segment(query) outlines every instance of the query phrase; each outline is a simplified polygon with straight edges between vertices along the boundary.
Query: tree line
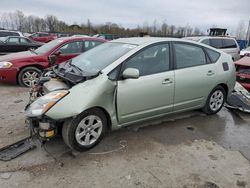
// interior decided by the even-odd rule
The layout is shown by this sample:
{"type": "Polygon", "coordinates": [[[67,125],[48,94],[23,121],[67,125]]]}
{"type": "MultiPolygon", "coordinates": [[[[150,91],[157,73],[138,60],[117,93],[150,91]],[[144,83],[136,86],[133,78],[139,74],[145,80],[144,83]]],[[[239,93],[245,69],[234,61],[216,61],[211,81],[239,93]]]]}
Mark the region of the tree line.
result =
{"type": "Polygon", "coordinates": [[[48,15],[43,18],[37,16],[31,15],[26,15],[21,11],[18,10],[14,12],[2,13],[0,16],[0,28],[3,28],[13,30],[18,30],[22,32],[32,33],[41,31],[48,32],[53,32],[68,33],[75,34],[73,33],[92,35],[100,33],[104,33],[113,34],[122,37],[126,37],[137,36],[141,33],[146,33],[152,36],[169,36],[178,37],[203,35],[206,34],[198,28],[194,28],[188,25],[184,26],[169,25],[166,21],[157,22],[157,20],[150,24],[147,22],[145,22],[141,25],[139,25],[135,28],[126,28],[116,23],[108,22],[101,24],[94,24],[88,19],[86,23],[69,25],[69,24],[59,19],[53,15],[48,15]]]}

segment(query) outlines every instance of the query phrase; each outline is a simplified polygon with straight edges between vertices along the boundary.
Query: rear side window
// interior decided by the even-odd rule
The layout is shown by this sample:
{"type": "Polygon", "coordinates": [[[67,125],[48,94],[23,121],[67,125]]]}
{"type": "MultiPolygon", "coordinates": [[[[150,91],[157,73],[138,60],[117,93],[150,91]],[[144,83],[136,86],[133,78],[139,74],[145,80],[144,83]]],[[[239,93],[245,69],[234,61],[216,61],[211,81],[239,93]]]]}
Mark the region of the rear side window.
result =
{"type": "Polygon", "coordinates": [[[176,43],[175,45],[174,43],[176,62],[176,67],[177,69],[190,67],[194,66],[205,65],[206,63],[206,55],[201,47],[193,45],[181,43],[176,43]]]}
{"type": "Polygon", "coordinates": [[[11,35],[14,36],[20,36],[19,33],[13,32],[11,32],[11,35]]]}
{"type": "Polygon", "coordinates": [[[215,47],[213,48],[221,49],[223,47],[222,43],[222,39],[210,39],[210,46],[215,47]]]}
{"type": "Polygon", "coordinates": [[[220,55],[221,54],[213,50],[207,48],[205,49],[212,63],[214,63],[219,59],[220,55]]]}
{"type": "MultiPolygon", "coordinates": [[[[1,33],[0,31],[0,37],[13,36],[13,33],[11,32],[6,31],[2,31],[1,33]]],[[[18,35],[17,34],[17,36],[18,36],[18,35]]]]}
{"type": "Polygon", "coordinates": [[[200,42],[207,45],[210,45],[209,39],[205,39],[200,42]]]}
{"type": "Polygon", "coordinates": [[[39,37],[46,37],[50,35],[46,33],[39,33],[39,37]]]}
{"type": "Polygon", "coordinates": [[[237,46],[234,40],[232,39],[223,39],[223,48],[237,48],[237,46]]]}

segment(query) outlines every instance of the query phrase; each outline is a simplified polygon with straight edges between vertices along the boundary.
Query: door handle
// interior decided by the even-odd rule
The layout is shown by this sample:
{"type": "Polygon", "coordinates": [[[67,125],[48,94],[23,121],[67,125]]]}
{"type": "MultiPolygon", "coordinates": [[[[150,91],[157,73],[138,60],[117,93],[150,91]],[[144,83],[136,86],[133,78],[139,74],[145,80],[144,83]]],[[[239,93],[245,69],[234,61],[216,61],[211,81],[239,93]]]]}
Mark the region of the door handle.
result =
{"type": "Polygon", "coordinates": [[[207,76],[211,76],[215,74],[212,70],[210,70],[207,72],[207,76]]]}
{"type": "Polygon", "coordinates": [[[162,84],[172,84],[174,82],[169,78],[165,79],[162,81],[162,84]]]}

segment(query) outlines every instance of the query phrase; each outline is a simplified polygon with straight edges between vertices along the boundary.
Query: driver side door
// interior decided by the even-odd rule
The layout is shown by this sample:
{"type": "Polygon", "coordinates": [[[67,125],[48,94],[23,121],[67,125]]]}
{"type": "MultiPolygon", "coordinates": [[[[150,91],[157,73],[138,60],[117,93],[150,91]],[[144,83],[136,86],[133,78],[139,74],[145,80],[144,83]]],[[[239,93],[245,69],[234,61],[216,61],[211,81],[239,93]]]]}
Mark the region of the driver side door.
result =
{"type": "Polygon", "coordinates": [[[60,51],[61,52],[59,56],[58,54],[57,61],[56,63],[59,64],[66,61],[71,59],[81,54],[83,49],[83,41],[72,41],[74,42],[69,42],[63,45],[58,49],[57,48],[56,52],[60,51]]]}
{"type": "Polygon", "coordinates": [[[134,68],[139,70],[139,78],[135,79],[123,79],[122,76],[118,82],[117,91],[117,107],[119,123],[123,124],[124,123],[132,122],[141,119],[143,119],[168,113],[173,110],[174,86],[174,72],[171,68],[170,53],[170,47],[168,43],[161,43],[156,45],[145,48],[128,60],[123,64],[121,72],[122,72],[128,68],[134,68]]]}

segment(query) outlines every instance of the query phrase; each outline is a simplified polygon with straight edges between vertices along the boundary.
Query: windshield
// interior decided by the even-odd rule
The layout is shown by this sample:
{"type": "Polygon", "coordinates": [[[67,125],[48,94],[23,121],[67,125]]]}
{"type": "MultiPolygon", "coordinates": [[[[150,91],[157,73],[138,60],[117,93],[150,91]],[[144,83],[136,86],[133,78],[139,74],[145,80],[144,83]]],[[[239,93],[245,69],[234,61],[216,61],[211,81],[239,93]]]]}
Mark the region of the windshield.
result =
{"type": "Polygon", "coordinates": [[[103,69],[125,54],[136,47],[136,45],[120,43],[116,43],[108,42],[110,43],[105,43],[86,52],[72,59],[71,64],[72,64],[78,67],[82,70],[88,72],[92,72],[96,73],[103,69]]]}
{"type": "Polygon", "coordinates": [[[51,41],[50,42],[43,45],[35,50],[36,53],[39,54],[43,54],[49,51],[56,46],[62,42],[62,40],[60,39],[56,39],[51,41]]]}

